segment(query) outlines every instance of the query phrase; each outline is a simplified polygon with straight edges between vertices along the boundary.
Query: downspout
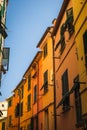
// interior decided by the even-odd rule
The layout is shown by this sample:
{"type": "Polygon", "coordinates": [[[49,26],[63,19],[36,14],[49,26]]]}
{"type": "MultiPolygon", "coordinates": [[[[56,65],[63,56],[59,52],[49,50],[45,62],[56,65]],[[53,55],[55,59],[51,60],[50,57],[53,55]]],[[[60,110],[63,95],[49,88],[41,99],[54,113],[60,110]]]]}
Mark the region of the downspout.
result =
{"type": "Polygon", "coordinates": [[[56,117],[56,88],[55,75],[55,57],[54,48],[54,44],[55,40],[54,42],[54,36],[51,35],[53,46],[52,45],[53,51],[53,80],[54,84],[53,82],[54,86],[54,130],[58,129],[57,128],[57,123],[56,120],[57,122],[56,117]]]}
{"type": "MultiPolygon", "coordinates": [[[[37,64],[37,95],[39,95],[39,66],[38,62],[36,62],[37,64]]],[[[37,117],[38,119],[39,109],[39,96],[36,97],[38,97],[37,100],[37,117]]],[[[38,130],[39,126],[38,128],[39,122],[39,120],[37,119],[38,120],[37,124],[38,122],[37,126],[37,130],[38,130]]]]}
{"type": "MultiPolygon", "coordinates": [[[[37,61],[35,61],[35,62],[37,66],[37,117],[38,119],[39,107],[39,95],[38,97],[39,93],[39,65],[37,61]]],[[[38,128],[39,120],[37,119],[38,120],[37,124],[38,122],[37,126],[37,130],[38,130],[38,128]]]]}
{"type": "Polygon", "coordinates": [[[55,57],[54,48],[55,38],[54,37],[56,36],[52,35],[52,33],[49,29],[48,31],[51,35],[52,41],[52,45],[54,46],[52,46],[53,60],[53,83],[54,87],[53,91],[54,95],[54,116],[53,114],[54,118],[54,130],[57,130],[57,125],[56,112],[56,88],[55,75],[55,57]]]}

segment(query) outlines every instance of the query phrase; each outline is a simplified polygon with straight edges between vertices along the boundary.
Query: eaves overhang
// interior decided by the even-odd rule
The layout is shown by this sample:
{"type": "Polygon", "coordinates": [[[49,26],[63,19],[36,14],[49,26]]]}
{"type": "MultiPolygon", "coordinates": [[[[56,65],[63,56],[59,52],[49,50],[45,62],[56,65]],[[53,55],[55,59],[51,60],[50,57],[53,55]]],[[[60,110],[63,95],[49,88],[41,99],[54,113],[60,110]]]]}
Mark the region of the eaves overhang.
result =
{"type": "Polygon", "coordinates": [[[50,30],[52,28],[54,28],[54,26],[50,26],[49,28],[48,26],[42,37],[38,43],[36,47],[38,48],[38,46],[39,48],[42,42],[43,41],[50,30]]]}
{"type": "Polygon", "coordinates": [[[25,72],[23,76],[24,77],[26,77],[26,75],[32,66],[32,64],[35,62],[33,61],[38,62],[39,58],[41,57],[42,51],[38,51],[33,59],[31,63],[25,72]]]}

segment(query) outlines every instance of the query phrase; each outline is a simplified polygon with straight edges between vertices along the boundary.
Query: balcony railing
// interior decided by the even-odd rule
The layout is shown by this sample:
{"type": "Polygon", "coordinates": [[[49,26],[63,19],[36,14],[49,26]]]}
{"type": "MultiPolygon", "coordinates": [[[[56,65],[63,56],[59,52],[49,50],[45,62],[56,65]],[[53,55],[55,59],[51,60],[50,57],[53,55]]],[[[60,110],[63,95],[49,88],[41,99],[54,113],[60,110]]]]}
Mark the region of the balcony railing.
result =
{"type": "Polygon", "coordinates": [[[2,65],[1,63],[0,68],[4,75],[6,72],[7,70],[8,72],[9,64],[9,58],[10,48],[8,48],[4,47],[2,53],[2,65]]]}

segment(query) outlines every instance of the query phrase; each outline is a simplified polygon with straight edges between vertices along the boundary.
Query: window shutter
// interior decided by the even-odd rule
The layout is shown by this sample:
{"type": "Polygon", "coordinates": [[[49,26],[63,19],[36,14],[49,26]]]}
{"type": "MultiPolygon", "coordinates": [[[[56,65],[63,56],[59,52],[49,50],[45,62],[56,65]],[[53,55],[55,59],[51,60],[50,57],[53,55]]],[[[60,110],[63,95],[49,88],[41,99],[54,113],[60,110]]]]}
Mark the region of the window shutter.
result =
{"type": "Polygon", "coordinates": [[[86,30],[83,36],[84,46],[85,52],[87,55],[87,30],[86,30]]]}
{"type": "Polygon", "coordinates": [[[69,89],[68,86],[68,70],[66,70],[63,75],[62,78],[62,95],[66,95],[65,94],[68,90],[69,89]]]}

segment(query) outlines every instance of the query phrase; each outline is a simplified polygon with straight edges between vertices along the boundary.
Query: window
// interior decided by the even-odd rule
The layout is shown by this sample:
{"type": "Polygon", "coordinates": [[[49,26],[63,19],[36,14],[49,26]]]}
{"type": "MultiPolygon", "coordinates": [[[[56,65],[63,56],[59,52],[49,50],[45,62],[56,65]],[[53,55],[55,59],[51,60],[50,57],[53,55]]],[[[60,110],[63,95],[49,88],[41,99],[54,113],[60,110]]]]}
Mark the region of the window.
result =
{"type": "Polygon", "coordinates": [[[18,117],[20,114],[20,104],[18,102],[15,108],[15,117],[18,117]]]}
{"type": "Polygon", "coordinates": [[[4,104],[2,104],[2,107],[4,107],[4,104]]]}
{"type": "Polygon", "coordinates": [[[83,39],[84,49],[85,57],[86,69],[87,67],[87,29],[83,35],[83,39]]]}
{"type": "Polygon", "coordinates": [[[85,125],[83,130],[87,130],[87,117],[85,120],[85,125]]]}
{"type": "Polygon", "coordinates": [[[31,86],[31,74],[29,74],[28,79],[28,90],[30,90],[31,86]]]}
{"type": "Polygon", "coordinates": [[[48,70],[46,70],[44,74],[44,92],[45,94],[48,90],[48,70]]]}
{"type": "Polygon", "coordinates": [[[66,23],[65,23],[68,29],[70,36],[71,38],[71,34],[72,35],[74,31],[73,20],[73,8],[71,8],[66,11],[66,15],[67,19],[66,18],[66,23]]]}
{"type": "MultiPolygon", "coordinates": [[[[63,96],[68,92],[69,92],[68,78],[68,70],[67,70],[63,73],[62,78],[62,96],[63,96]]],[[[66,108],[68,108],[70,104],[69,100],[69,96],[67,96],[63,102],[63,109],[64,111],[68,109],[66,108]]]]}
{"type": "Polygon", "coordinates": [[[28,124],[27,126],[27,130],[31,130],[31,124],[28,124]]]}
{"type": "Polygon", "coordinates": [[[11,107],[12,106],[12,102],[11,98],[8,102],[8,107],[11,107]]]}
{"type": "Polygon", "coordinates": [[[44,47],[44,59],[47,55],[47,43],[44,47]]]}
{"type": "Polygon", "coordinates": [[[36,102],[37,98],[37,86],[35,84],[34,91],[34,104],[36,102]]]}
{"type": "Polygon", "coordinates": [[[66,13],[66,17],[68,18],[73,17],[73,8],[71,8],[67,10],[66,13]]]}
{"type": "Polygon", "coordinates": [[[60,53],[62,54],[65,48],[65,39],[64,35],[61,35],[61,46],[60,53]]]}
{"type": "Polygon", "coordinates": [[[34,130],[34,118],[32,116],[31,121],[31,130],[34,130]]]}
{"type": "Polygon", "coordinates": [[[23,130],[23,127],[20,127],[20,130],[23,130]]]}
{"type": "Polygon", "coordinates": [[[75,91],[75,99],[76,113],[77,125],[79,125],[81,123],[82,119],[81,115],[82,111],[81,106],[81,100],[79,88],[80,88],[79,83],[78,83],[76,88],[75,91]]]}
{"type": "Polygon", "coordinates": [[[3,122],[2,125],[2,130],[5,130],[5,122],[3,122]]]}
{"type": "Polygon", "coordinates": [[[9,128],[12,124],[12,116],[9,116],[9,128]]]}
{"type": "Polygon", "coordinates": [[[49,113],[47,108],[45,111],[45,130],[49,130],[49,113]]]}
{"type": "Polygon", "coordinates": [[[21,89],[21,98],[23,98],[24,94],[24,86],[22,86],[21,89]]]}
{"type": "Polygon", "coordinates": [[[34,124],[35,130],[38,130],[38,116],[35,116],[34,119],[34,124]]]}
{"type": "Polygon", "coordinates": [[[21,102],[20,105],[20,111],[19,109],[20,113],[20,116],[24,115],[23,114],[23,102],[21,102]]]}
{"type": "Polygon", "coordinates": [[[29,94],[27,98],[27,103],[28,101],[27,106],[27,110],[29,111],[31,108],[31,94],[29,94]]]}

